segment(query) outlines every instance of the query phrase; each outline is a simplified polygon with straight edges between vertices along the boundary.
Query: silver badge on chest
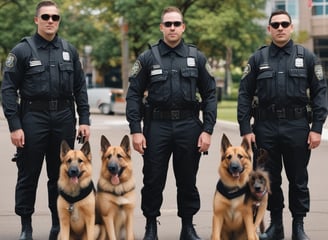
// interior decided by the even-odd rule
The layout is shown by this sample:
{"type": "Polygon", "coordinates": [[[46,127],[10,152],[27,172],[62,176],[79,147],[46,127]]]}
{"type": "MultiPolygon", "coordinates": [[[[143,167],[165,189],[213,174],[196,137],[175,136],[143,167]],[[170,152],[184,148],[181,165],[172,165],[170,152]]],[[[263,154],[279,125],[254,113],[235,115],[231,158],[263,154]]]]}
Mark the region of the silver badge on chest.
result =
{"type": "Polygon", "coordinates": [[[189,57],[187,59],[187,66],[190,67],[195,67],[196,65],[195,58],[189,57]]]}
{"type": "Polygon", "coordinates": [[[296,58],[295,61],[295,67],[304,67],[303,58],[296,58]]]}
{"type": "Polygon", "coordinates": [[[63,51],[62,56],[63,54],[63,60],[66,61],[70,61],[70,56],[69,52],[63,51]]]}

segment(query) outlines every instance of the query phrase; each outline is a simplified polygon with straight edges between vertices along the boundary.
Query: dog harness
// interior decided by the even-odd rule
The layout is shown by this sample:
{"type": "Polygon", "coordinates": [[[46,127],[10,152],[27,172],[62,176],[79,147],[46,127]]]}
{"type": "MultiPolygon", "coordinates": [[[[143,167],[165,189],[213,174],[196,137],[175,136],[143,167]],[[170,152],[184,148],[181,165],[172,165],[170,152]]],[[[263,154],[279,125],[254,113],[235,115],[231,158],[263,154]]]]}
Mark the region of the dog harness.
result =
{"type": "Polygon", "coordinates": [[[229,199],[232,199],[240,196],[246,193],[248,189],[248,185],[244,186],[243,188],[235,187],[230,188],[223,184],[224,183],[220,180],[219,180],[216,187],[217,191],[220,193],[225,197],[229,199]]]}
{"type": "Polygon", "coordinates": [[[95,192],[95,188],[93,183],[91,180],[89,184],[87,187],[81,189],[79,195],[75,197],[73,197],[67,194],[61,189],[59,189],[59,193],[70,205],[68,209],[70,212],[73,211],[73,207],[74,203],[79,201],[85,198],[86,197],[93,191],[95,192]]]}

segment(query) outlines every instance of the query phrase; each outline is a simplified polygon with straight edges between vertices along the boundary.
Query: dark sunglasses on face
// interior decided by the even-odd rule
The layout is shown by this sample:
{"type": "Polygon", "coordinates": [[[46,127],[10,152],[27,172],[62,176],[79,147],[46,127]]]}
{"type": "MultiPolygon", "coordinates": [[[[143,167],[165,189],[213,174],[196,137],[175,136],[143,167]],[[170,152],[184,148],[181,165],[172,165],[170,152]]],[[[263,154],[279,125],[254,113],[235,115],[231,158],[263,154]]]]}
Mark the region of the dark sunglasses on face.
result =
{"type": "Polygon", "coordinates": [[[280,25],[284,28],[285,28],[289,27],[291,23],[286,21],[282,22],[271,22],[270,25],[272,28],[277,29],[278,29],[280,25]]]}
{"type": "Polygon", "coordinates": [[[47,21],[48,21],[51,17],[53,21],[59,21],[60,20],[60,16],[58,15],[52,15],[46,14],[42,14],[41,17],[42,20],[47,21]]]}
{"type": "Polygon", "coordinates": [[[178,27],[182,25],[182,22],[180,21],[176,21],[172,22],[168,21],[167,22],[163,22],[164,26],[168,28],[172,26],[173,25],[176,27],[178,27]]]}

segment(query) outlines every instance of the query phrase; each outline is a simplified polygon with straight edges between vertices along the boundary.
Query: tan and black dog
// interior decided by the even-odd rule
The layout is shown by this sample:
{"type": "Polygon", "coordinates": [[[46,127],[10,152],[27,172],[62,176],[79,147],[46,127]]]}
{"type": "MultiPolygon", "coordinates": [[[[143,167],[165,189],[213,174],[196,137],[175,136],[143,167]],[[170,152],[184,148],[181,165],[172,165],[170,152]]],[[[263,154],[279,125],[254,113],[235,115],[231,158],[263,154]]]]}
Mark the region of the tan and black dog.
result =
{"type": "Polygon", "coordinates": [[[134,239],[134,232],[133,228],[134,224],[134,210],[136,201],[135,192],[135,180],[133,174],[133,167],[131,159],[131,153],[129,136],[125,135],[121,141],[120,146],[112,146],[105,136],[101,136],[101,145],[102,161],[99,180],[97,186],[96,206],[97,212],[101,218],[101,234],[99,239],[103,240],[108,239],[112,240],[121,239],[124,233],[124,239],[129,240],[134,239]]]}
{"type": "Polygon", "coordinates": [[[60,173],[58,183],[59,196],[57,200],[57,206],[60,224],[60,232],[57,239],[84,240],[95,239],[95,191],[92,179],[92,169],[90,145],[88,141],[84,143],[80,150],[72,150],[64,139],[61,144],[60,156],[61,160],[60,173]]]}
{"type": "Polygon", "coordinates": [[[220,178],[217,184],[216,190],[214,195],[213,208],[212,235],[212,240],[253,240],[258,238],[254,229],[252,208],[247,208],[245,204],[245,197],[248,187],[249,176],[252,170],[252,150],[250,144],[244,139],[240,146],[233,146],[225,134],[223,134],[221,142],[221,162],[218,170],[220,178]]]}
{"type": "Polygon", "coordinates": [[[253,221],[255,225],[255,230],[259,229],[262,234],[265,228],[264,223],[264,217],[268,202],[268,194],[271,194],[269,175],[267,171],[265,171],[265,163],[268,157],[267,151],[263,149],[257,149],[258,155],[256,160],[257,164],[256,165],[256,169],[250,173],[249,182],[248,181],[249,189],[249,193],[244,201],[249,209],[250,206],[253,210],[253,221]]]}

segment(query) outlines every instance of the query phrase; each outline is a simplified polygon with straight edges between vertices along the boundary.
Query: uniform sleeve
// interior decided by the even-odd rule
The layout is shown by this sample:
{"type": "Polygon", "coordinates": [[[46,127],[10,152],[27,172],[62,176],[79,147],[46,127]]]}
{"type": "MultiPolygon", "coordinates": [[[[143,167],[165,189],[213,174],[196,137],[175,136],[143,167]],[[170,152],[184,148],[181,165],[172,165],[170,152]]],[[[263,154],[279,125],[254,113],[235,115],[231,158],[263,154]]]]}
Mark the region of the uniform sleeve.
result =
{"type": "Polygon", "coordinates": [[[2,103],[4,114],[8,122],[10,132],[17,130],[22,128],[21,124],[19,106],[19,99],[18,95],[19,87],[23,78],[23,73],[25,72],[24,68],[25,68],[23,45],[19,44],[11,51],[7,57],[5,64],[2,84],[1,88],[2,98],[2,103]]]}
{"type": "Polygon", "coordinates": [[[90,110],[88,102],[88,98],[86,84],[85,76],[81,66],[81,62],[80,61],[79,56],[75,48],[71,45],[70,44],[70,48],[73,49],[73,53],[74,75],[74,96],[77,109],[77,112],[79,116],[79,125],[90,125],[90,110]]]}
{"type": "Polygon", "coordinates": [[[241,136],[252,132],[251,124],[250,122],[252,115],[252,104],[253,96],[255,95],[256,83],[255,55],[253,55],[248,61],[247,65],[244,69],[243,75],[240,82],[238,98],[237,111],[237,115],[240,131],[241,136]]]}
{"type": "Polygon", "coordinates": [[[142,133],[141,123],[143,116],[143,101],[144,93],[146,89],[147,83],[149,80],[149,75],[147,66],[147,59],[151,59],[150,52],[147,52],[140,55],[134,64],[131,70],[129,78],[129,87],[127,92],[126,101],[126,117],[129,124],[131,134],[136,133],[142,133]]]}
{"type": "Polygon", "coordinates": [[[199,65],[198,69],[199,73],[199,78],[200,80],[198,86],[199,90],[202,100],[203,124],[203,131],[208,132],[206,133],[212,134],[216,122],[217,116],[217,107],[216,86],[215,79],[211,74],[211,70],[208,62],[204,55],[200,52],[198,52],[198,57],[199,65]]]}
{"type": "Polygon", "coordinates": [[[318,58],[312,53],[308,58],[312,61],[309,65],[311,69],[308,69],[308,76],[310,79],[310,98],[311,106],[313,114],[313,119],[311,127],[311,131],[321,133],[322,131],[323,125],[326,119],[327,115],[327,83],[324,75],[322,66],[318,58]]]}

